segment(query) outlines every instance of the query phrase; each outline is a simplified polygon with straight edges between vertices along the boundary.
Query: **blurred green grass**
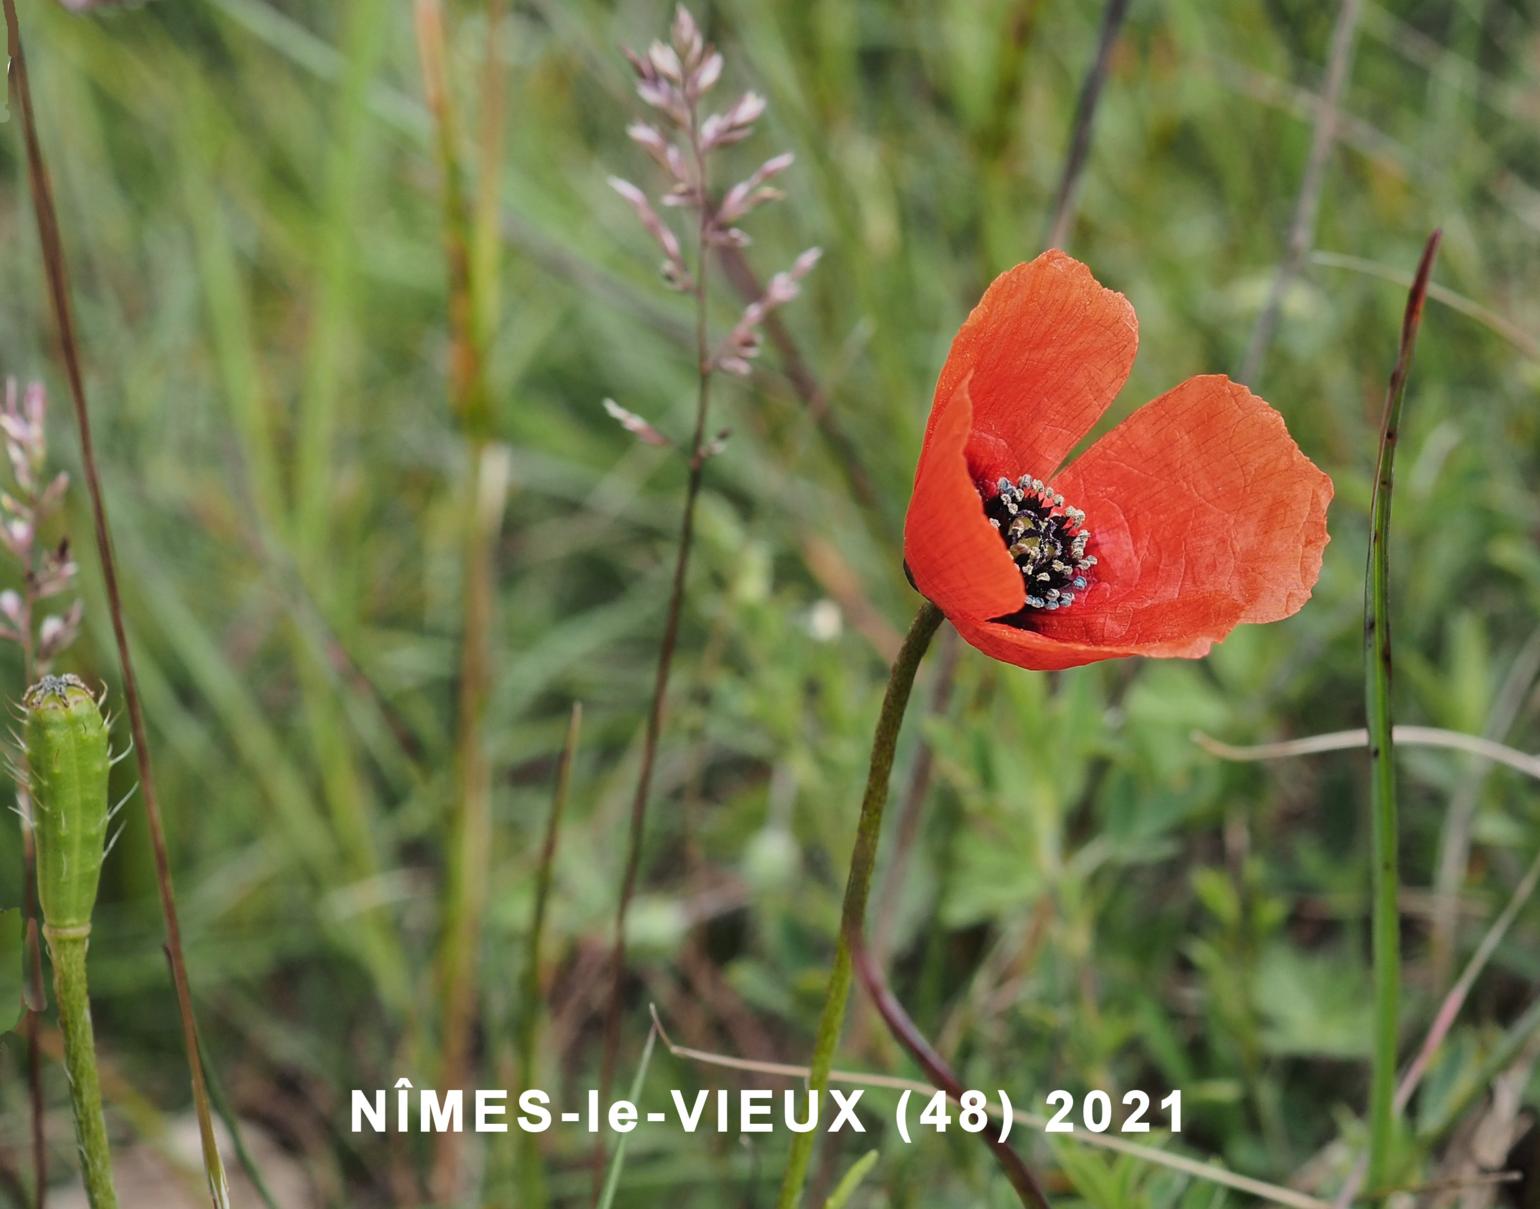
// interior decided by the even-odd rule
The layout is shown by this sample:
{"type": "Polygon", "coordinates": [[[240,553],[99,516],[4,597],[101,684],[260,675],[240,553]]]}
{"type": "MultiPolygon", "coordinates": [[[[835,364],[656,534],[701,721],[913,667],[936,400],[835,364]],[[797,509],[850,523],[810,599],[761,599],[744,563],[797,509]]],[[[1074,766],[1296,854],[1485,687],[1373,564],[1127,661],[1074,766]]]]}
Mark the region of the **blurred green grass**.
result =
{"type": "MultiPolygon", "coordinates": [[[[304,1158],[325,1204],[403,1203],[417,1151],[346,1135],[346,1093],[427,1069],[452,746],[463,450],[445,400],[445,295],[438,197],[409,21],[398,5],[172,0],[82,17],[35,0],[23,12],[74,282],[207,1045],[236,1106],[304,1158]]],[[[827,256],[785,319],[877,494],[867,506],[772,356],[716,412],[734,435],[711,469],[651,828],[627,1053],[639,1053],[649,999],[690,1045],[796,1062],[808,1047],[890,634],[913,608],[899,562],[901,518],[933,380],[955,327],[992,274],[1038,251],[1098,13],[1054,0],[1015,41],[1016,2],[731,3],[709,14],[734,85],[766,92],[771,114],[738,163],[791,147],[790,200],[756,218],[751,259],[764,273],[816,242],[827,256]],[[812,624],[834,599],[844,625],[812,624]],[[687,821],[701,860],[680,856],[687,821]]],[[[1325,572],[1311,606],[1287,623],[1237,634],[1202,664],[1105,665],[1046,678],[995,666],[965,650],[948,716],[910,720],[937,750],[937,778],[894,910],[894,986],[971,1082],[1029,1096],[1058,1086],[1184,1088],[1188,1147],[1281,1183],[1353,1123],[1367,1086],[1367,821],[1363,761],[1346,754],[1279,766],[1223,766],[1188,742],[1194,726],[1242,743],[1361,724],[1361,579],[1376,422],[1404,288],[1327,259],[1294,285],[1256,388],[1338,484],[1325,572]]],[[[603,180],[647,171],[622,129],[637,108],[618,48],[659,35],[662,3],[534,0],[510,14],[503,313],[488,372],[516,483],[500,552],[490,735],[499,784],[481,1081],[496,1086],[554,760],[572,698],[588,712],[551,910],[548,1082],[582,1089],[595,1073],[595,1005],[684,469],[604,417],[605,395],[677,431],[691,408],[687,312],[653,280],[654,254],[603,180]]],[[[1534,673],[1515,658],[1536,635],[1540,192],[1540,29],[1524,3],[1418,0],[1366,9],[1315,247],[1407,274],[1430,227],[1447,232],[1437,282],[1494,313],[1523,339],[1434,303],[1418,351],[1396,504],[1397,718],[1481,733],[1512,667],[1528,672],[1502,736],[1534,746],[1534,673]]],[[[1216,6],[1142,0],[1114,56],[1070,248],[1139,308],[1143,350],[1109,423],[1189,373],[1236,369],[1284,244],[1331,23],[1331,6],[1264,0],[1216,6]]],[[[1403,753],[1409,1044],[1540,840],[1529,786],[1454,754],[1403,753]],[[1439,903],[1459,920],[1453,954],[1431,944],[1439,903]]],[[[116,1068],[169,1114],[185,1092],[143,835],[131,809],[92,950],[101,1042],[116,1068]]],[[[617,1204],[717,1204],[774,1186],[780,1147],[637,1135],[617,1204]]],[[[0,139],[0,372],[57,380],[16,139],[0,139]]],[[[1001,1182],[971,1145],[883,1141],[883,1156],[850,1205],[1004,1204],[1001,1182]]],[[[1534,992],[1539,918],[1529,909],[1481,982],[1419,1109],[1470,1070],[1534,992]]],[[[1058,1147],[1067,1202],[1109,1207],[1242,1204],[1166,1172],[1058,1147]]],[[[462,109],[475,115],[484,15],[450,5],[462,109]]],[[[553,1191],[583,1204],[587,1138],[550,1135],[553,1191]]],[[[86,558],[89,634],[76,670],[113,680],[107,619],[86,558]]],[[[21,1155],[25,1112],[7,1045],[0,1148],[21,1155]]],[[[903,1068],[877,1027],[856,1025],[843,1065],[903,1068]]],[[[718,1077],[658,1055],[648,1093],[718,1077]]],[[[0,893],[14,901],[20,872],[4,860],[0,893]]]]}

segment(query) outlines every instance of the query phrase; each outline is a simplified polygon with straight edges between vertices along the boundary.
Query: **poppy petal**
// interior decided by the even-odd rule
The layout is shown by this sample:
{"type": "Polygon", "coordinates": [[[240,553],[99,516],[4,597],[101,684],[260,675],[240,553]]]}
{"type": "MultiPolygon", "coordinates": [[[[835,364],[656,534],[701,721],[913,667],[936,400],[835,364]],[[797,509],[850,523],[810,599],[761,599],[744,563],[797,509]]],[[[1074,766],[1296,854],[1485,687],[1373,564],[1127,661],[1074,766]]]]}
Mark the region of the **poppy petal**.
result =
{"type": "Polygon", "coordinates": [[[938,382],[930,425],[934,428],[962,381],[970,381],[974,433],[967,452],[976,482],[1030,474],[1047,479],[1099,419],[1126,381],[1137,349],[1138,331],[1134,308],[1124,296],[1099,284],[1085,265],[1053,249],[998,276],[957,333],[938,382]]]}
{"type": "Polygon", "coordinates": [[[965,454],[974,415],[966,378],[956,385],[946,407],[936,409],[921,452],[905,523],[904,558],[918,590],[954,619],[999,616],[1021,608],[1026,598],[1021,576],[998,533],[985,516],[982,500],[970,474],[965,454]]]}
{"type": "Polygon", "coordinates": [[[1215,641],[1210,638],[1182,639],[1162,642],[1122,645],[1067,640],[1000,622],[953,618],[954,626],[968,643],[992,658],[1030,670],[1041,671],[1059,671],[1109,659],[1138,656],[1172,658],[1197,658],[1207,654],[1215,641]]]}
{"type": "Polygon", "coordinates": [[[1308,599],[1318,577],[1327,540],[1326,510],[1333,493],[1332,481],[1303,454],[1288,433],[1281,415],[1247,388],[1219,374],[1192,378],[1134,413],[1059,475],[1055,487],[1085,513],[1098,560],[1097,579],[1080,602],[1044,617],[1038,628],[1044,638],[1127,653],[1200,655],[1238,624],[1274,621],[1295,613],[1308,599]]]}

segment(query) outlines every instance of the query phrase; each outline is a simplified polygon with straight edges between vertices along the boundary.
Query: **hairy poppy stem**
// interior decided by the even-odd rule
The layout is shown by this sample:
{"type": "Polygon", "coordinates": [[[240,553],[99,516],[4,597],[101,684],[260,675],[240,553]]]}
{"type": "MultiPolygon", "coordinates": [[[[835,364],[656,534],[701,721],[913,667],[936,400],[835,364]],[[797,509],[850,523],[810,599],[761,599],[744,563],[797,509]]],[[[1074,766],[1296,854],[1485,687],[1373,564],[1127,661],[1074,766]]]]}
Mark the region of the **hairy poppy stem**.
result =
{"type": "MultiPolygon", "coordinates": [[[[851,938],[862,931],[874,870],[897,741],[919,665],[944,618],[940,609],[927,600],[916,614],[892,667],[876,727],[867,782],[848,871],[839,937],[817,1032],[808,1081],[809,1090],[822,1094],[827,1088],[834,1054],[844,1021],[853,974],[851,938]]],[[[800,1133],[794,1136],[777,1203],[777,1209],[794,1209],[799,1204],[812,1156],[814,1134],[800,1133]]]]}
{"type": "Polygon", "coordinates": [[[117,1209],[104,1117],[87,985],[86,958],[89,942],[86,936],[50,937],[49,944],[62,1043],[75,1122],[82,1177],[91,1209],[117,1209]]]}
{"type": "Polygon", "coordinates": [[[1388,549],[1394,462],[1406,385],[1433,264],[1442,234],[1436,230],[1428,239],[1406,304],[1397,359],[1389,384],[1380,435],[1372,508],[1365,600],[1366,701],[1370,750],[1373,866],[1372,929],[1374,1000],[1374,1043],[1369,1119],[1370,1128],[1367,1185],[1371,1191],[1386,1187],[1395,1133],[1400,968],[1398,894],[1398,819],[1390,689],[1392,673],[1388,549]]]}

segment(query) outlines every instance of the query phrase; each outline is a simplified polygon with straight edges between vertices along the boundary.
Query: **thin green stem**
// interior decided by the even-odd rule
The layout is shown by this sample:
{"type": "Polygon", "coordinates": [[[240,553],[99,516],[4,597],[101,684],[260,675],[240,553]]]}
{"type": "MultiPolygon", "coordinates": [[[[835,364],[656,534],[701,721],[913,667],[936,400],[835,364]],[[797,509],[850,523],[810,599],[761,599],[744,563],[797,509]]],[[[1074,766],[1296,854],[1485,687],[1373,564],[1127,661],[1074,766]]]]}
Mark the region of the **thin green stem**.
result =
{"type": "MultiPolygon", "coordinates": [[[[876,727],[868,775],[847,877],[839,935],[815,1042],[808,1081],[809,1089],[821,1095],[827,1088],[833,1057],[842,1029],[853,976],[850,938],[862,929],[871,886],[897,742],[919,665],[944,617],[939,608],[928,601],[917,612],[892,667],[876,727]]],[[[800,1133],[794,1136],[777,1203],[777,1209],[794,1209],[799,1204],[813,1152],[814,1134],[800,1133]]]]}
{"type": "Polygon", "coordinates": [[[1373,1190],[1387,1184],[1395,1133],[1400,968],[1398,894],[1399,890],[1398,838],[1399,834],[1390,692],[1392,673],[1388,547],[1394,463],[1408,373],[1440,233],[1436,230],[1427,241],[1404,314],[1399,353],[1387,390],[1372,503],[1365,606],[1366,702],[1370,748],[1373,864],[1372,927],[1374,1006],[1373,1062],[1369,1114],[1370,1129],[1367,1186],[1373,1190]]]}
{"type": "MultiPolygon", "coordinates": [[[[624,1167],[629,1134],[622,1134],[619,1139],[595,1209],[611,1209],[618,1191],[624,1167]]],[[[638,1067],[629,1090],[628,1098],[632,1104],[639,1104],[658,1034],[654,1030],[649,1032],[638,1067]]]]}
{"type": "Polygon", "coordinates": [[[45,928],[53,969],[53,979],[75,1123],[82,1174],[91,1209],[116,1209],[117,1201],[113,1183],[88,996],[87,969],[88,934],[56,934],[45,928]]]}

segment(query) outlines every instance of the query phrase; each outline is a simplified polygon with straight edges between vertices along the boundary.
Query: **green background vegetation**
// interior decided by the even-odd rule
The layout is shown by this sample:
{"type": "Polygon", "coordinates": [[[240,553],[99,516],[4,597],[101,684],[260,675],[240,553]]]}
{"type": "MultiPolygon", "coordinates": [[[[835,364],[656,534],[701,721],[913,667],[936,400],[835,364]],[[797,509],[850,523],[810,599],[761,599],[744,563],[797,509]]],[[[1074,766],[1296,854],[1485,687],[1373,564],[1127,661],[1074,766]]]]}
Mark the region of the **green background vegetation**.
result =
{"type": "MultiPolygon", "coordinates": [[[[229,1103],[305,1167],[309,1205],[420,1204],[430,1142],[349,1136],[347,1091],[430,1081],[437,1039],[434,981],[452,768],[465,448],[446,401],[446,294],[439,193],[408,10],[399,0],[170,0],[85,17],[36,0],[23,5],[40,122],[51,155],[206,1050],[229,1103]]],[[[1446,230],[1435,281],[1467,301],[1430,303],[1408,401],[1393,533],[1398,718],[1534,745],[1540,661],[1540,374],[1540,92],[1536,14],[1519,2],[1367,3],[1311,262],[1291,292],[1255,387],[1337,485],[1325,570],[1311,605],[1287,623],[1239,632],[1203,663],[1115,663],[1046,677],[960,653],[950,708],[927,709],[941,653],[932,653],[901,748],[890,847],[918,739],[933,745],[934,776],[901,877],[877,893],[895,990],[971,1086],[1007,1086],[1022,1105],[1055,1087],[1185,1091],[1185,1149],[1331,1197],[1361,1143],[1369,1043],[1367,761],[1352,752],[1274,765],[1225,765],[1189,741],[1193,728],[1244,743],[1362,725],[1362,580],[1375,431],[1410,271],[1429,228],[1446,230]]],[[[956,326],[993,273],[1038,253],[1100,7],[1061,0],[812,4],[728,0],[708,13],[732,89],[758,88],[771,103],[759,137],[730,155],[742,174],[782,147],[796,152],[787,201],[750,220],[761,274],[817,242],[826,256],[785,318],[844,438],[832,443],[770,349],[748,383],[725,380],[714,415],[733,435],[710,468],[634,926],[623,1082],[640,1052],[653,1002],[679,1042],[760,1059],[806,1060],[887,657],[917,603],[901,572],[901,522],[932,383],[956,326]]],[[[635,442],[600,410],[605,395],[681,434],[693,409],[689,307],[655,280],[656,253],[603,178],[656,179],[622,129],[641,110],[618,50],[666,32],[663,3],[534,0],[509,14],[500,319],[489,368],[497,440],[508,444],[514,485],[498,557],[489,741],[497,788],[477,1079],[504,1087],[535,865],[569,701],[587,710],[551,903],[542,1083],[578,1095],[596,1076],[610,922],[685,473],[679,458],[635,442]]],[[[1070,249],[1138,307],[1143,347],[1111,422],[1193,372],[1237,371],[1294,211],[1335,6],[1292,0],[1136,0],[1108,80],[1070,249]]],[[[1531,784],[1459,754],[1402,752],[1406,1051],[1540,843],[1531,784]]],[[[151,1144],[186,1105],[186,1078],[138,804],[107,867],[91,957],[98,1032],[118,1149],[151,1144]]],[[[618,1205],[767,1204],[784,1144],[656,1130],[632,1137],[618,1205]]],[[[74,460],[14,124],[0,141],[0,371],[50,383],[57,457],[74,460]]],[[[1540,913],[1526,909],[1490,964],[1409,1115],[1436,1119],[1531,1001],[1540,973],[1540,913]]],[[[851,1206],[1009,1205],[1011,1196],[982,1147],[958,1136],[907,1147],[879,1132],[880,1157],[851,1206]]],[[[1250,1203],[1162,1168],[1039,1140],[1029,1148],[1061,1203],[1122,1209],[1250,1203]]],[[[68,523],[82,555],[89,631],[64,668],[117,684],[82,491],[68,523]]],[[[449,5],[457,99],[473,133],[486,18],[469,2],[449,5]]],[[[558,1129],[544,1139],[557,1203],[588,1203],[588,1136],[558,1129]]],[[[0,1157],[26,1166],[20,1045],[0,1052],[0,1157]]],[[[858,999],[840,1066],[914,1073],[858,999]]],[[[1489,1107],[1477,1093],[1454,1132],[1413,1153],[1408,1178],[1439,1179],[1489,1107]]],[[[734,1078],[657,1054],[646,1097],[734,1078]]],[[[55,1170],[71,1162],[67,1120],[54,1118],[55,1170]]],[[[19,897],[19,861],[5,857],[0,902],[19,897]]],[[[62,1071],[49,1067],[49,1102],[64,1111],[62,1071]]],[[[739,309],[719,293],[718,331],[739,309]]]]}

